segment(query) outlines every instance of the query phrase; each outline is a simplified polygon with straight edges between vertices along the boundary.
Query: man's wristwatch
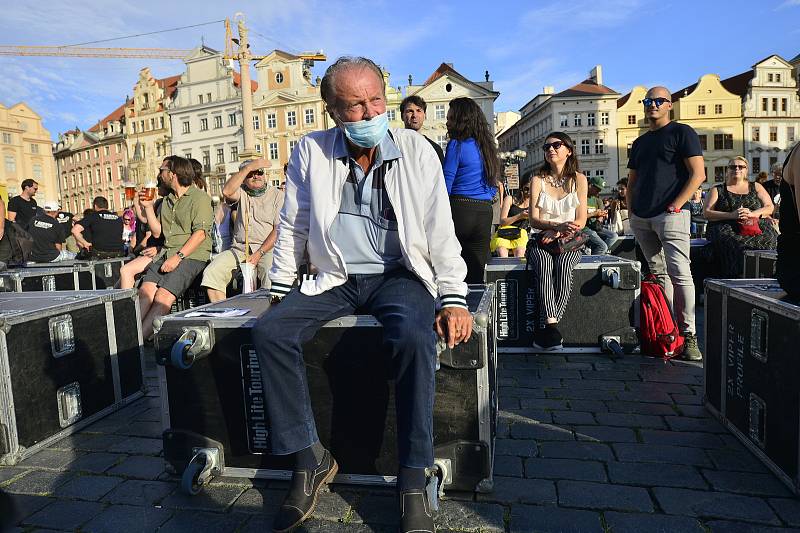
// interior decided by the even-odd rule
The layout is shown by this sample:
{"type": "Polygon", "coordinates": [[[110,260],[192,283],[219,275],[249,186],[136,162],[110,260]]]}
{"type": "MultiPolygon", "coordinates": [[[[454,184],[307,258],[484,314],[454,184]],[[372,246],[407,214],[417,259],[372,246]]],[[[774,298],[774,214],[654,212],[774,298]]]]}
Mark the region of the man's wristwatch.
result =
{"type": "Polygon", "coordinates": [[[666,210],[666,212],[672,214],[679,213],[681,212],[681,208],[676,208],[675,206],[671,205],[669,205],[666,210]]]}
{"type": "Polygon", "coordinates": [[[185,259],[185,254],[183,252],[179,251],[175,254],[182,260],[185,259]]]}

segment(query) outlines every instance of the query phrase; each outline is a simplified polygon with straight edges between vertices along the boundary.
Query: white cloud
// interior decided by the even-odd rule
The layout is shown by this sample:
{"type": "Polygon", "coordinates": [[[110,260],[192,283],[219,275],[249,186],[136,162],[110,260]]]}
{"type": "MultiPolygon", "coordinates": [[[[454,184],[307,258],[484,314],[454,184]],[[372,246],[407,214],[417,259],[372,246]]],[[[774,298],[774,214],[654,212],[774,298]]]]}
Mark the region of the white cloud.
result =
{"type": "Polygon", "coordinates": [[[779,5],[776,9],[781,9],[800,6],[800,0],[785,0],[784,2],[779,5]]]}

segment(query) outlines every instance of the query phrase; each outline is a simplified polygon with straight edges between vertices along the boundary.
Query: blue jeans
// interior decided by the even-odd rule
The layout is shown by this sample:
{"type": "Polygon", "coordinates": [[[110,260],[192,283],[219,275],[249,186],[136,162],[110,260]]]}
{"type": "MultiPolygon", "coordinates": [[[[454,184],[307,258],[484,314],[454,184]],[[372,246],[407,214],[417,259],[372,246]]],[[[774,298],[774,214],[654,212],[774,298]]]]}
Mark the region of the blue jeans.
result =
{"type": "Polygon", "coordinates": [[[587,227],[586,229],[589,235],[588,244],[591,251],[592,255],[603,255],[607,253],[611,245],[618,239],[618,235],[611,231],[602,228],[595,230],[587,227]]]}
{"type": "Polygon", "coordinates": [[[316,296],[307,296],[294,288],[280,304],[271,308],[259,317],[252,333],[262,372],[270,430],[272,452],[277,455],[290,454],[306,448],[319,440],[311,405],[302,348],[327,321],[351,314],[372,314],[383,326],[383,351],[390,359],[394,378],[397,420],[398,459],[401,466],[419,468],[433,466],[433,424],[434,380],[436,357],[434,324],[435,314],[435,300],[419,279],[405,268],[379,274],[358,274],[349,276],[346,283],[316,296]]]}

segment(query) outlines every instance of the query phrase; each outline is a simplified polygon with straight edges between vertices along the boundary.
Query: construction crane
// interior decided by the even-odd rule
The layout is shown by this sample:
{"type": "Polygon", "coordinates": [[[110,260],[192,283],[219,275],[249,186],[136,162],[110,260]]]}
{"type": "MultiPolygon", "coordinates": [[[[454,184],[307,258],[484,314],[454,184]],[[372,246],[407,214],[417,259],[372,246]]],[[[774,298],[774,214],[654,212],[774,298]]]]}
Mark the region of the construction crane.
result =
{"type": "MultiPolygon", "coordinates": [[[[225,59],[238,60],[240,64],[244,150],[239,153],[240,160],[257,156],[253,126],[252,96],[250,88],[250,61],[262,59],[267,56],[256,56],[251,53],[248,38],[248,29],[245,25],[243,13],[238,13],[233,17],[237,20],[238,39],[233,37],[229,18],[225,18],[225,59]],[[239,48],[234,51],[234,43],[239,48]]],[[[181,49],[143,48],[112,48],[73,46],[40,46],[18,45],[0,45],[0,56],[45,56],[95,58],[135,58],[158,59],[185,59],[193,50],[181,49]]],[[[310,69],[315,61],[326,61],[326,56],[321,52],[304,52],[296,55],[304,60],[304,68],[310,69]]]]}

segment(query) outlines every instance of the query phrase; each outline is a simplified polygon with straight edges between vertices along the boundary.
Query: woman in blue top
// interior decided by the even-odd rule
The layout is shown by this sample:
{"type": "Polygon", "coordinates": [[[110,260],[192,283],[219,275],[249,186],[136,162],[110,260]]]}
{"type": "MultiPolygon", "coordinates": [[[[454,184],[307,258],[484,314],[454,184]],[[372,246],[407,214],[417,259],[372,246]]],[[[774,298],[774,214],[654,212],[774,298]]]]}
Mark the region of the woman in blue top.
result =
{"type": "Polygon", "coordinates": [[[468,270],[466,283],[483,283],[485,264],[488,259],[493,215],[492,202],[498,190],[498,178],[501,174],[501,166],[494,140],[483,112],[471,98],[459,97],[450,102],[447,117],[447,127],[450,140],[447,146],[443,170],[450,201],[456,235],[462,247],[461,256],[465,260],[468,270]]]}

